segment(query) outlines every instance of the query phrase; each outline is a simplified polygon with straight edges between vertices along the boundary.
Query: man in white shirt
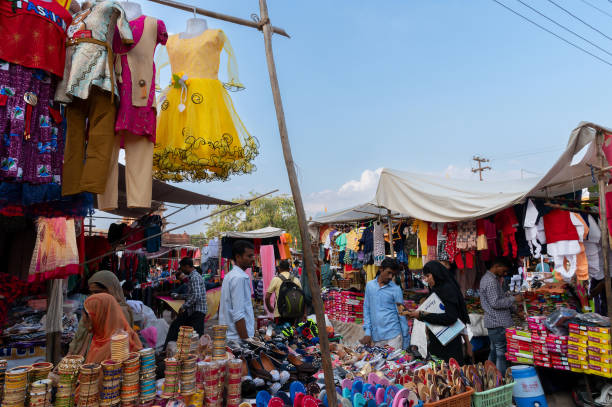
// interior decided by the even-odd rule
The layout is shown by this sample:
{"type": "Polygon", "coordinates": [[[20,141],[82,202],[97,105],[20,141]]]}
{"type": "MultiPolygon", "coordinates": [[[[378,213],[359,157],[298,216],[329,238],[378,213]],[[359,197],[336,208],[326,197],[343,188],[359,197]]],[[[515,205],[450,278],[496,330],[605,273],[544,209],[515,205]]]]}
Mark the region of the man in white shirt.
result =
{"type": "Polygon", "coordinates": [[[254,336],[255,326],[255,321],[251,298],[251,289],[249,276],[244,271],[252,266],[254,259],[254,247],[252,243],[243,240],[239,240],[234,243],[232,247],[232,256],[234,264],[233,268],[225,277],[222,284],[219,312],[219,325],[227,325],[227,340],[244,340],[254,336]]]}

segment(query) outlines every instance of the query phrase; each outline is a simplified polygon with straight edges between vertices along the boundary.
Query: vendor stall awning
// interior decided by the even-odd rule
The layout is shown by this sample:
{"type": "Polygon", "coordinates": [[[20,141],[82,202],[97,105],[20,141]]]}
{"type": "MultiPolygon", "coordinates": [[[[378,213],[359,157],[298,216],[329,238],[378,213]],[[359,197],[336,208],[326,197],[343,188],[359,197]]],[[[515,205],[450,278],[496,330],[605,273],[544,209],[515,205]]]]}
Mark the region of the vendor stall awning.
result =
{"type": "Polygon", "coordinates": [[[543,177],[522,180],[498,181],[479,181],[452,179],[383,168],[374,201],[376,205],[419,219],[432,222],[450,222],[474,219],[485,217],[522,201],[527,197],[551,197],[576,191],[594,184],[590,165],[599,167],[600,163],[597,157],[597,143],[595,139],[597,130],[612,134],[610,130],[592,123],[582,122],[571,134],[566,149],[554,165],[543,177]]]}
{"type": "Polygon", "coordinates": [[[261,239],[281,236],[283,234],[283,230],[278,228],[268,226],[264,228],[250,231],[242,232],[225,232],[224,236],[233,238],[248,239],[261,239]]]}
{"type": "Polygon", "coordinates": [[[158,208],[165,202],[186,205],[233,205],[233,203],[220,199],[205,195],[200,194],[168,184],[158,180],[153,179],[152,196],[152,209],[128,208],[127,205],[125,173],[125,166],[119,163],[118,196],[118,209],[107,212],[122,216],[137,218],[158,208]]]}
{"type": "MultiPolygon", "coordinates": [[[[373,203],[365,203],[351,208],[327,214],[322,215],[312,220],[311,223],[320,224],[342,223],[347,222],[355,222],[364,220],[375,219],[379,217],[384,217],[388,216],[388,210],[384,208],[380,208],[373,203]]],[[[395,212],[392,212],[392,216],[400,215],[395,212]]]]}

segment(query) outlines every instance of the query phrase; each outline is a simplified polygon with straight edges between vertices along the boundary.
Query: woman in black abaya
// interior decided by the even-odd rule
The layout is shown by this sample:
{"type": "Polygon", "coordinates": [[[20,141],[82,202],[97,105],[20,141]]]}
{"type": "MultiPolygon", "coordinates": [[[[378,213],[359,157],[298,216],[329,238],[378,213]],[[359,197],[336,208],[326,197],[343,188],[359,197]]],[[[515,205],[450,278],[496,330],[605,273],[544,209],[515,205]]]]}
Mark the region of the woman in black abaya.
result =
{"type": "MultiPolygon", "coordinates": [[[[444,313],[437,314],[420,311],[414,311],[409,313],[409,317],[415,318],[421,321],[436,325],[447,326],[451,326],[459,319],[466,325],[470,322],[467,310],[463,296],[457,284],[453,282],[448,270],[439,261],[430,261],[424,266],[423,270],[424,280],[430,288],[430,292],[435,293],[440,299],[444,305],[444,313]]],[[[458,335],[446,345],[442,345],[433,333],[428,329],[428,333],[429,343],[428,347],[429,353],[448,362],[449,358],[454,358],[461,365],[464,359],[463,353],[462,338],[461,334],[458,335]]]]}

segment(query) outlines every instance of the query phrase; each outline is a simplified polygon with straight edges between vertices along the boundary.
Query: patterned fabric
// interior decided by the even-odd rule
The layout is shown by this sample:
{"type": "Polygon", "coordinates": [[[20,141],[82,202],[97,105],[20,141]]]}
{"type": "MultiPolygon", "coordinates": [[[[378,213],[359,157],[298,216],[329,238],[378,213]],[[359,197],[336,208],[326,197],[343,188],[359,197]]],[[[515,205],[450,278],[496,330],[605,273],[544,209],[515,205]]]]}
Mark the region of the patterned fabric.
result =
{"type": "Polygon", "coordinates": [[[481,304],[485,314],[484,319],[484,324],[486,328],[511,327],[513,323],[511,312],[514,305],[514,301],[513,297],[503,291],[501,281],[488,270],[481,280],[480,285],[480,296],[481,304]]]}
{"type": "MultiPolygon", "coordinates": [[[[129,22],[133,35],[134,43],[127,46],[122,44],[119,38],[115,35],[113,47],[114,52],[121,54],[121,73],[119,85],[120,99],[115,129],[117,132],[124,131],[128,131],[133,134],[147,136],[151,142],[155,142],[156,124],[156,109],[153,105],[155,101],[155,64],[153,64],[153,78],[148,94],[147,106],[139,107],[133,106],[132,99],[132,76],[128,60],[127,52],[136,46],[142,37],[144,29],[146,16],[142,15],[141,17],[129,22]]],[[[157,20],[156,44],[160,44],[165,45],[168,37],[165,25],[163,21],[157,20]]]]}
{"type": "MultiPolygon", "coordinates": [[[[109,67],[108,51],[106,47],[93,43],[83,42],[67,48],[66,61],[63,80],[58,86],[56,94],[56,100],[68,103],[72,101],[72,96],[87,100],[91,85],[110,92],[114,89],[117,95],[117,84],[111,81],[111,71],[114,67],[109,67]]],[[[90,31],[92,38],[104,42],[110,46],[115,35],[119,35],[125,44],[133,42],[133,36],[124,11],[119,2],[112,0],[96,0],[91,8],[82,11],[75,15],[67,33],[69,38],[73,38],[78,31],[90,31]]]]}
{"type": "Polygon", "coordinates": [[[457,252],[457,228],[456,224],[449,224],[445,226],[447,238],[446,243],[446,247],[445,249],[448,255],[449,259],[453,259],[457,252]]]}
{"type": "Polygon", "coordinates": [[[477,246],[477,229],[475,221],[471,221],[467,222],[463,222],[458,224],[457,231],[457,249],[462,250],[475,250],[477,246]]]}
{"type": "Polygon", "coordinates": [[[373,237],[374,247],[373,255],[374,257],[374,263],[376,266],[380,266],[385,256],[384,225],[378,221],[374,223],[373,237]]]}
{"type": "Polygon", "coordinates": [[[24,67],[41,69],[61,77],[64,71],[65,57],[66,30],[71,22],[72,17],[69,12],[54,1],[38,0],[19,1],[5,0],[0,2],[0,49],[0,58],[24,67]]]}
{"type": "Polygon", "coordinates": [[[448,261],[449,259],[448,253],[447,253],[446,249],[446,245],[447,241],[445,240],[439,240],[438,245],[437,252],[437,256],[438,260],[444,261],[448,261]]]}
{"type": "Polygon", "coordinates": [[[195,312],[200,312],[207,315],[206,287],[203,278],[198,272],[194,270],[189,277],[188,289],[186,297],[187,298],[183,306],[189,315],[195,312]]]}
{"type": "Polygon", "coordinates": [[[50,107],[55,88],[56,80],[43,71],[27,68],[0,60],[0,137],[0,179],[35,184],[60,183],[63,155],[63,139],[60,135],[61,115],[50,107]],[[38,98],[35,106],[28,105],[23,97],[27,92],[31,92],[38,98]],[[28,112],[31,108],[31,112],[28,124],[28,112]],[[6,100],[2,104],[2,95],[6,100]]]}
{"type": "Polygon", "coordinates": [[[76,239],[75,220],[63,218],[39,218],[37,221],[37,233],[36,244],[30,265],[28,282],[46,280],[52,278],[64,278],[73,274],[78,274],[79,270],[79,252],[76,239]]]}
{"type": "Polygon", "coordinates": [[[4,322],[8,314],[9,306],[19,298],[25,294],[34,295],[34,294],[45,293],[46,289],[46,282],[34,283],[29,283],[20,280],[14,276],[6,273],[0,273],[0,326],[4,326],[4,322]]]}

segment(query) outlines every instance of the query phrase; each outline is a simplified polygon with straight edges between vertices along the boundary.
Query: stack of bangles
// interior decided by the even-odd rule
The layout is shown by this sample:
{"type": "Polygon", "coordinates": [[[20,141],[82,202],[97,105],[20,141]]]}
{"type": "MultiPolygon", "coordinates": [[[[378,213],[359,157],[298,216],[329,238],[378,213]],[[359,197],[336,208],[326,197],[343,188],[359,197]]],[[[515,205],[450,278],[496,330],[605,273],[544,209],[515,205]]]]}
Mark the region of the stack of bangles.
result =
{"type": "Polygon", "coordinates": [[[128,359],[123,364],[121,398],[122,407],[128,407],[137,405],[140,388],[139,382],[140,364],[140,354],[136,352],[134,353],[130,353],[128,359]]]}
{"type": "Polygon", "coordinates": [[[47,379],[49,374],[54,367],[52,363],[46,362],[39,362],[41,363],[36,363],[32,365],[31,379],[29,380],[32,382],[47,379]]]}
{"type": "Polygon", "coordinates": [[[45,379],[41,380],[37,380],[32,383],[31,382],[29,396],[30,394],[30,400],[29,407],[48,407],[52,406],[51,399],[52,391],[53,387],[50,379],[45,379]]]}
{"type": "Polygon", "coordinates": [[[23,407],[26,399],[26,390],[28,382],[28,374],[31,370],[31,366],[23,366],[10,369],[5,373],[4,394],[2,405],[4,407],[23,407]]]}
{"type": "Polygon", "coordinates": [[[5,360],[0,360],[0,402],[3,398],[4,390],[5,378],[5,374],[7,366],[7,361],[5,360]]]}
{"type": "Polygon", "coordinates": [[[190,352],[192,340],[191,338],[194,331],[193,327],[189,326],[180,326],[177,341],[177,353],[176,358],[180,360],[188,357],[190,352]]]}
{"type": "Polygon", "coordinates": [[[165,378],[163,387],[162,398],[174,398],[178,394],[179,388],[179,379],[180,361],[174,358],[165,358],[165,378]]]}
{"type": "Polygon", "coordinates": [[[101,366],[98,364],[87,364],[81,366],[79,377],[79,391],[77,403],[78,407],[99,407],[99,387],[101,366]]]}
{"type": "Polygon", "coordinates": [[[227,361],[227,407],[237,407],[241,404],[241,400],[242,363],[242,359],[232,359],[227,361]]]}
{"type": "Polygon", "coordinates": [[[63,358],[58,365],[58,373],[60,378],[56,396],[55,407],[74,407],[74,395],[79,369],[84,360],[83,356],[71,355],[63,358]]]}
{"type": "Polygon", "coordinates": [[[102,391],[100,397],[100,406],[109,406],[118,404],[120,400],[121,375],[122,367],[121,363],[113,360],[107,360],[102,363],[102,372],[103,376],[102,383],[102,391]]]}
{"type": "Polygon", "coordinates": [[[181,395],[185,396],[194,394],[196,390],[196,370],[197,356],[191,355],[182,361],[180,377],[180,391],[181,395]]]}
{"type": "Polygon", "coordinates": [[[153,348],[148,348],[140,350],[140,403],[143,404],[153,401],[155,398],[156,393],[155,382],[156,371],[155,358],[155,354],[153,348]]]}

